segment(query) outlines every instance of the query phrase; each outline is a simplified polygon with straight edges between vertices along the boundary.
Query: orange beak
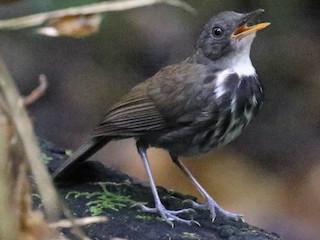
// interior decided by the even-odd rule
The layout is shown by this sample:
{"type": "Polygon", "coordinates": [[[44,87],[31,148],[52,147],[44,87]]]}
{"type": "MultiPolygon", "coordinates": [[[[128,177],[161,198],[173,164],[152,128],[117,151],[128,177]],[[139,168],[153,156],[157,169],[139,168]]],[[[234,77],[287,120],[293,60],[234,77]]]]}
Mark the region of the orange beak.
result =
{"type": "Polygon", "coordinates": [[[266,22],[265,23],[261,23],[251,26],[247,26],[247,24],[243,25],[239,27],[233,32],[231,36],[234,38],[235,38],[239,39],[249,35],[265,28],[269,26],[272,23],[266,22]]]}

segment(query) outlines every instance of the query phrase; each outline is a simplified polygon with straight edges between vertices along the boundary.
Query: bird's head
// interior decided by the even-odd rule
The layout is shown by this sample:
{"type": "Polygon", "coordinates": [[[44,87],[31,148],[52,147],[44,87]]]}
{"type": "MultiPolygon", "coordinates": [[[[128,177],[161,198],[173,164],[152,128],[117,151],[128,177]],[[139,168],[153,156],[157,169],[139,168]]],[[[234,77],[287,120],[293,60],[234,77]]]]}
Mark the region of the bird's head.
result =
{"type": "Polygon", "coordinates": [[[257,31],[266,27],[271,24],[266,22],[265,23],[253,24],[253,20],[262,13],[265,11],[262,8],[248,13],[243,14],[230,11],[222,12],[211,18],[202,31],[197,44],[197,48],[201,50],[205,56],[211,60],[215,61],[220,59],[229,58],[233,56],[237,56],[239,54],[244,54],[249,55],[252,42],[257,31]]]}

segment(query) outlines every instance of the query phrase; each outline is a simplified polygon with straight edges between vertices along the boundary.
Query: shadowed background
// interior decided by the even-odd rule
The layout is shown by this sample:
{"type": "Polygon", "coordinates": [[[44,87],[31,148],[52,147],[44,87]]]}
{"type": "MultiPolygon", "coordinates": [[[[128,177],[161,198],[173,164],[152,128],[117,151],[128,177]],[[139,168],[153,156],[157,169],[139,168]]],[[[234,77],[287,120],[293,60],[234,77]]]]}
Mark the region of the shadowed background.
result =
{"type": "MultiPolygon", "coordinates": [[[[109,106],[113,104],[133,86],[151,76],[164,66],[181,61],[191,54],[198,35],[202,27],[213,14],[223,10],[250,11],[260,7],[267,11],[261,18],[272,23],[270,27],[258,33],[252,49],[252,61],[264,85],[266,98],[262,110],[240,137],[224,148],[205,155],[184,160],[191,170],[214,198],[225,208],[245,215],[246,222],[279,233],[283,238],[292,240],[317,239],[320,234],[320,83],[320,70],[319,66],[320,52],[320,5],[317,0],[252,1],[234,1],[191,0],[187,1],[199,12],[194,16],[179,9],[167,6],[155,6],[123,12],[104,14],[101,30],[96,34],[83,39],[63,38],[51,38],[38,35],[31,29],[0,33],[0,54],[7,64],[22,94],[28,94],[38,83],[38,74],[45,73],[49,80],[49,88],[45,96],[28,108],[38,135],[62,147],[74,149],[81,145],[89,136],[92,129],[101,121],[109,106]]],[[[141,179],[147,179],[137,153],[133,139],[111,143],[95,156],[109,165],[118,168],[141,179]]],[[[182,174],[176,168],[164,151],[151,149],[150,158],[157,184],[195,195],[196,191],[182,174]]],[[[0,19],[20,16],[79,4],[79,1],[43,1],[19,1],[8,5],[0,5],[0,19]]]]}

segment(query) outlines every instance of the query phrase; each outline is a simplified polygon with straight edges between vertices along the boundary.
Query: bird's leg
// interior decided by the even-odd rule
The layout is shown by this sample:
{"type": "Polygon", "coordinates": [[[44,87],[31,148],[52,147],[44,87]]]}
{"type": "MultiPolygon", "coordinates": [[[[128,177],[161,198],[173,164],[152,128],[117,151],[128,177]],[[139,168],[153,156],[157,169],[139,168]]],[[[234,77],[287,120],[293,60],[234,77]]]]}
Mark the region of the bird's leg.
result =
{"type": "Polygon", "coordinates": [[[132,206],[136,206],[141,207],[141,208],[143,212],[155,213],[159,213],[164,221],[168,223],[171,227],[174,227],[173,221],[190,224],[194,223],[198,225],[199,225],[199,223],[193,219],[189,220],[178,217],[177,215],[183,213],[189,213],[196,212],[191,208],[187,209],[175,210],[167,210],[164,206],[161,201],[158,193],[156,187],[152,174],[147,156],[146,151],[147,147],[146,147],[138,142],[137,145],[138,150],[139,154],[141,157],[149,179],[150,185],[154,199],[155,204],[155,208],[150,208],[141,203],[137,203],[132,206]]]}
{"type": "Polygon", "coordinates": [[[194,201],[190,200],[186,200],[185,202],[187,202],[191,203],[194,208],[210,210],[212,221],[213,222],[216,216],[217,211],[218,212],[226,216],[227,217],[237,221],[242,219],[242,215],[235,214],[227,211],[220,207],[217,203],[207,192],[200,184],[186,167],[177,157],[171,155],[173,161],[184,173],[190,179],[197,189],[205,199],[205,203],[204,204],[200,204],[194,201]]]}

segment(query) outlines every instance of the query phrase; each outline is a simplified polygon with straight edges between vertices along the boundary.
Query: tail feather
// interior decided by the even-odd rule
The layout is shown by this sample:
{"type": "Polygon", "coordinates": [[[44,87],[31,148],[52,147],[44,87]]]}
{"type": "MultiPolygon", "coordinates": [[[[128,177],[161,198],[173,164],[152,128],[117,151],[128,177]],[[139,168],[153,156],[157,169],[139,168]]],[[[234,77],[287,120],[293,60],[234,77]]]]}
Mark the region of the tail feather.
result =
{"type": "Polygon", "coordinates": [[[105,145],[111,140],[111,138],[103,137],[95,137],[90,140],[86,143],[84,144],[78,149],[60,166],[53,172],[52,177],[53,181],[57,182],[62,179],[75,167],[79,164],[86,160],[105,145]]]}

